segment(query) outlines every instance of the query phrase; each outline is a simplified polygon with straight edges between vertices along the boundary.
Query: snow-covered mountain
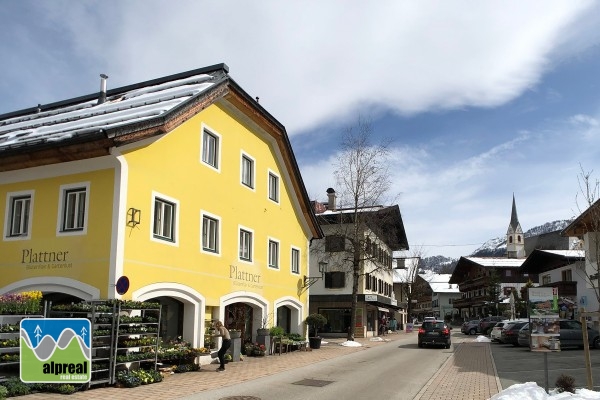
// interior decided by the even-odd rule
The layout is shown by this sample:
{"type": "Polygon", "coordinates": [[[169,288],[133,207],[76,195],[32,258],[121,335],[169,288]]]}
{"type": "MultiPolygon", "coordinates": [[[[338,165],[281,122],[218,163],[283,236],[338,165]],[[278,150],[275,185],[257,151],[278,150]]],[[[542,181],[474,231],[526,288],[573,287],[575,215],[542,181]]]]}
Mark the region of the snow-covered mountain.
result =
{"type": "MultiPolygon", "coordinates": [[[[487,240],[481,247],[468,256],[487,257],[503,257],[506,253],[506,235],[487,240]]],[[[421,259],[420,263],[420,267],[425,270],[430,270],[439,273],[451,273],[459,260],[442,256],[433,256],[421,259]]],[[[556,220],[558,221],[548,222],[542,225],[531,228],[524,233],[525,238],[562,230],[572,221],[570,220],[556,220]]]]}

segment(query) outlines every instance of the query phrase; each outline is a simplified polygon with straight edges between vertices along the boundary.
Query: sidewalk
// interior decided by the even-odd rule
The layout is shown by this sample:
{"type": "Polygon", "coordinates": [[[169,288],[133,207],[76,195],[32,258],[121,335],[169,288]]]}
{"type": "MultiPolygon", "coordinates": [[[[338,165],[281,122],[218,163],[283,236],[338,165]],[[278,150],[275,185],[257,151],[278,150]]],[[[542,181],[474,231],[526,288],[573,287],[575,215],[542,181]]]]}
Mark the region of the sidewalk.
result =
{"type": "Polygon", "coordinates": [[[437,372],[416,396],[414,400],[464,399],[469,400],[485,400],[502,390],[493,359],[489,342],[464,341],[461,343],[454,343],[454,352],[437,372]]]}
{"type": "MultiPolygon", "coordinates": [[[[171,375],[160,383],[140,386],[136,388],[119,388],[111,387],[95,388],[70,395],[69,400],[105,400],[110,399],[143,400],[150,398],[165,400],[175,400],[201,392],[263,377],[354,352],[361,351],[409,336],[415,336],[416,347],[416,332],[410,333],[399,332],[394,334],[389,334],[383,337],[384,341],[373,341],[369,338],[360,338],[356,339],[363,347],[347,347],[338,345],[346,339],[325,339],[328,343],[322,345],[320,349],[312,351],[296,351],[286,354],[261,357],[244,357],[244,361],[227,364],[227,370],[222,373],[216,373],[217,364],[204,365],[199,372],[191,372],[171,375]],[[235,375],[235,381],[230,379],[235,375]]],[[[488,343],[481,343],[461,340],[453,344],[453,353],[415,398],[415,400],[463,399],[486,400],[501,389],[500,388],[488,343]]],[[[20,400],[49,399],[65,399],[63,394],[37,393],[19,397],[20,400]]]]}

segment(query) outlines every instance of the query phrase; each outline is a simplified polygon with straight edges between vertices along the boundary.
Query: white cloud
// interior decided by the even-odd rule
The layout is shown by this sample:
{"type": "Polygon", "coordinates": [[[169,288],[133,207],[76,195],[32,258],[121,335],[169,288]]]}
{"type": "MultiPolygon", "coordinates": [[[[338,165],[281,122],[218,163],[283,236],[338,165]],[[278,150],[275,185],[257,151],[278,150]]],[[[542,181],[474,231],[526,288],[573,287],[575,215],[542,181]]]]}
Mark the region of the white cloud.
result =
{"type": "Polygon", "coordinates": [[[179,1],[176,7],[169,3],[146,0],[142,1],[87,3],[47,3],[50,18],[69,30],[73,49],[110,76],[115,84],[126,84],[225,61],[231,68],[231,75],[253,96],[259,96],[263,104],[294,134],[346,115],[349,119],[355,110],[368,104],[388,108],[398,113],[409,114],[430,110],[466,107],[492,107],[514,99],[540,79],[554,50],[574,27],[573,22],[593,4],[587,1],[503,2],[456,1],[451,3],[423,1],[379,1],[365,10],[364,2],[354,1],[309,2],[291,1],[235,2],[231,1],[211,2],[179,1]]]}

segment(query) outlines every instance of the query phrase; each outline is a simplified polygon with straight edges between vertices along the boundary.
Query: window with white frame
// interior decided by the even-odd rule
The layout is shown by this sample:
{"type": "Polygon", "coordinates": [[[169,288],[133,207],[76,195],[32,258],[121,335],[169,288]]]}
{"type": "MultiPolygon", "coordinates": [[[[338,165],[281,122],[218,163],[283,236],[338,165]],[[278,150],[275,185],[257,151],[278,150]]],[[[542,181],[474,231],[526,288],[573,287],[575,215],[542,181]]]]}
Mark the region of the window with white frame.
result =
{"type": "Polygon", "coordinates": [[[254,169],[254,160],[246,154],[242,154],[241,161],[241,182],[246,186],[253,189],[254,187],[254,178],[255,174],[254,169]]]}
{"type": "Polygon", "coordinates": [[[17,239],[24,239],[30,237],[30,229],[33,191],[27,191],[29,192],[8,193],[7,199],[5,236],[8,238],[17,239]]]}
{"type": "Polygon", "coordinates": [[[300,250],[292,247],[291,252],[291,272],[295,274],[299,274],[300,270],[300,250]]]}
{"type": "Polygon", "coordinates": [[[153,234],[154,238],[174,242],[175,240],[175,221],[176,205],[175,203],[159,197],[155,197],[154,202],[154,207],[153,234]]]}
{"type": "Polygon", "coordinates": [[[549,274],[542,276],[542,283],[543,285],[550,284],[552,282],[551,279],[551,275],[549,274]]]}
{"type": "Polygon", "coordinates": [[[252,237],[253,235],[251,231],[244,229],[240,229],[239,234],[239,256],[240,260],[248,261],[252,261],[252,244],[253,240],[252,237]]]}
{"type": "Polygon", "coordinates": [[[269,199],[271,200],[278,203],[279,201],[279,177],[272,172],[270,170],[268,179],[269,199]]]}
{"type": "Polygon", "coordinates": [[[206,215],[202,215],[202,250],[213,253],[219,253],[219,219],[206,215]]]}
{"type": "Polygon", "coordinates": [[[269,239],[268,244],[268,264],[270,268],[279,268],[279,242],[275,241],[276,240],[269,239]]]}
{"type": "Polygon", "coordinates": [[[202,146],[202,161],[207,164],[217,169],[219,168],[219,136],[205,128],[203,129],[202,146]]]}
{"type": "Polygon", "coordinates": [[[88,187],[84,186],[78,187],[65,187],[62,188],[61,195],[61,207],[60,232],[67,232],[80,231],[84,230],[87,217],[86,213],[88,201],[87,197],[88,187]]]}

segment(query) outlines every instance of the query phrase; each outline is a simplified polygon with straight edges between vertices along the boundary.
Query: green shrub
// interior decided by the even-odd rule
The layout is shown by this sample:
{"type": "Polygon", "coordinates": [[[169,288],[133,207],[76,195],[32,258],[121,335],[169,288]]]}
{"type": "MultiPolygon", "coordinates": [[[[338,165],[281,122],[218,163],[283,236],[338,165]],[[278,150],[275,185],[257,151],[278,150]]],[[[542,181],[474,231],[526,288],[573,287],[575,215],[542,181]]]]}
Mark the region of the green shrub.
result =
{"type": "Polygon", "coordinates": [[[274,326],[270,328],[270,336],[273,337],[283,336],[285,332],[283,328],[279,326],[274,326]]]}
{"type": "Polygon", "coordinates": [[[8,395],[8,391],[6,387],[1,385],[0,386],[0,400],[2,400],[6,399],[8,395]]]}
{"type": "Polygon", "coordinates": [[[8,395],[7,397],[12,397],[30,394],[31,390],[30,390],[29,386],[22,382],[19,378],[13,377],[3,382],[2,385],[7,389],[8,395]]]}

